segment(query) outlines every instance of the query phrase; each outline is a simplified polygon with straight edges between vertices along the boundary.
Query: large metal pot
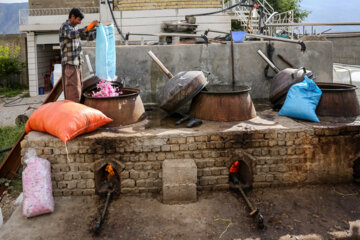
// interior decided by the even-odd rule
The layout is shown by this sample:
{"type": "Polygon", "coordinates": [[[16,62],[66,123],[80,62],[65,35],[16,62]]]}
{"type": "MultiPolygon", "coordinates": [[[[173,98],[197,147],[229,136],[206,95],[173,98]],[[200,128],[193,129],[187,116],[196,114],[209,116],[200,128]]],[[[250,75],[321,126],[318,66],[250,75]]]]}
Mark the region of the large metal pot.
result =
{"type": "Polygon", "coordinates": [[[106,125],[108,127],[116,127],[130,124],[138,122],[145,119],[145,110],[141,99],[139,94],[141,90],[130,88],[121,88],[120,90],[124,94],[114,97],[105,97],[101,98],[97,97],[92,97],[92,91],[90,90],[83,94],[85,98],[84,104],[88,106],[99,110],[114,121],[106,125]]]}
{"type": "Polygon", "coordinates": [[[201,91],[208,83],[207,79],[202,71],[188,71],[180,72],[174,76],[163,64],[155,55],[152,51],[149,51],[148,54],[166,75],[167,75],[170,80],[166,82],[161,95],[160,104],[160,108],[164,109],[169,115],[175,112],[189,101],[201,91]]]}
{"type": "Polygon", "coordinates": [[[190,112],[195,118],[204,120],[221,121],[229,122],[232,121],[242,121],[250,119],[256,117],[256,112],[251,98],[249,92],[251,88],[247,86],[235,86],[213,85],[208,87],[202,91],[193,99],[191,107],[190,112]]]}
{"type": "Polygon", "coordinates": [[[317,82],[318,87],[321,89],[322,93],[321,98],[318,104],[316,111],[317,115],[321,116],[342,117],[355,117],[360,115],[360,111],[359,104],[356,94],[356,86],[348,84],[330,83],[321,82],[317,82]]]}
{"type": "Polygon", "coordinates": [[[161,100],[160,107],[170,114],[174,112],[179,108],[189,101],[201,91],[208,83],[206,78],[203,72],[199,71],[187,71],[185,72],[181,72],[176,75],[168,81],[165,85],[161,96],[161,100]]]}

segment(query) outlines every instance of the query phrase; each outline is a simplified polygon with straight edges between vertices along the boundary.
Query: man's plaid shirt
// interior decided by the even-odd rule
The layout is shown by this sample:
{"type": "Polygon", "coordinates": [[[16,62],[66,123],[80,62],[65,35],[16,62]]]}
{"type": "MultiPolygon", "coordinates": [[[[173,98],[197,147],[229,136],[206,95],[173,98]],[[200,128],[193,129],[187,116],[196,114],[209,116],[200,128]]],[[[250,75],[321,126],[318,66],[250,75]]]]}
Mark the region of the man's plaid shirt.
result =
{"type": "Polygon", "coordinates": [[[63,23],[59,31],[59,36],[62,64],[62,65],[69,64],[79,66],[83,61],[83,54],[81,44],[81,39],[94,40],[96,37],[96,32],[88,33],[90,32],[84,32],[86,28],[81,28],[79,29],[71,24],[68,19],[65,23],[63,23]]]}

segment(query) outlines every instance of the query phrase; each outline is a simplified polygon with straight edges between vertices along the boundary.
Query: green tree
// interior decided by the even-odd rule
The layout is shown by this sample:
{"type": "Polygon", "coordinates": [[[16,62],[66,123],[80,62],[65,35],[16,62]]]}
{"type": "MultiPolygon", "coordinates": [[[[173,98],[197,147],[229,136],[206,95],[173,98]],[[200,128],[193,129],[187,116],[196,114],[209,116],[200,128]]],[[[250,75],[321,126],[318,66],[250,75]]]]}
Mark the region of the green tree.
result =
{"type": "Polygon", "coordinates": [[[16,47],[15,49],[10,49],[9,46],[4,46],[0,45],[0,85],[2,85],[5,87],[13,86],[14,84],[11,77],[15,75],[19,75],[22,71],[25,65],[25,63],[21,62],[19,59],[19,55],[20,47],[16,47]]]}
{"type": "Polygon", "coordinates": [[[274,11],[281,13],[281,12],[285,12],[290,10],[294,10],[294,20],[295,22],[299,22],[306,18],[309,15],[310,11],[300,9],[300,2],[303,0],[267,0],[267,1],[274,9],[274,11]]]}

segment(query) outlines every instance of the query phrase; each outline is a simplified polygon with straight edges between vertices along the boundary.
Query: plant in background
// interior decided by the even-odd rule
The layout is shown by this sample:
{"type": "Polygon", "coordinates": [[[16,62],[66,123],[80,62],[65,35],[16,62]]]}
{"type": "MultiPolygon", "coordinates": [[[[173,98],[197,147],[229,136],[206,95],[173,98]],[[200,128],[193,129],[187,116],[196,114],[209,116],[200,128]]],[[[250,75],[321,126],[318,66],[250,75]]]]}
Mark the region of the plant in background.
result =
{"type": "Polygon", "coordinates": [[[290,10],[294,10],[294,22],[300,22],[306,18],[310,13],[310,11],[304,10],[301,9],[300,2],[303,0],[267,0],[270,5],[275,9],[273,10],[280,13],[285,12],[290,10]]]}
{"type": "MultiPolygon", "coordinates": [[[[300,22],[306,18],[311,12],[306,10],[301,9],[301,8],[300,4],[302,0],[266,0],[273,8],[275,12],[282,13],[292,10],[293,10],[294,16],[294,22],[300,22]]],[[[237,20],[233,20],[232,23],[232,30],[235,31],[241,30],[244,31],[246,26],[242,26],[241,22],[237,20]]],[[[263,1],[257,0],[256,0],[249,1],[249,4],[258,3],[260,6],[263,1]]],[[[224,3],[228,2],[230,0],[225,0],[224,3]]]]}
{"type": "Polygon", "coordinates": [[[25,66],[25,63],[20,61],[19,58],[20,47],[18,46],[14,49],[10,49],[8,45],[4,46],[0,45],[0,86],[7,87],[12,87],[16,86],[17,82],[14,77],[15,76],[19,77],[19,75],[22,71],[25,66]]]}

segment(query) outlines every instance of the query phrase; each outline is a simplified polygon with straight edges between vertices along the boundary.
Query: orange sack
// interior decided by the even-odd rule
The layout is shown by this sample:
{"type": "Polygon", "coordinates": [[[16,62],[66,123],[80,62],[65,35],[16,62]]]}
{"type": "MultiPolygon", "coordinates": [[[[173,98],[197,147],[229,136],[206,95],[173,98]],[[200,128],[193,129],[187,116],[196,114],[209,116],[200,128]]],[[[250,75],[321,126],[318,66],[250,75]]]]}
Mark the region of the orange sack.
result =
{"type": "Polygon", "coordinates": [[[64,142],[66,142],[81,134],[90,132],[112,121],[113,121],[98,110],[89,107],[69,100],[62,100],[64,101],[53,102],[42,105],[32,114],[26,124],[25,131],[28,133],[33,130],[49,133],[59,138],[64,142]]]}

